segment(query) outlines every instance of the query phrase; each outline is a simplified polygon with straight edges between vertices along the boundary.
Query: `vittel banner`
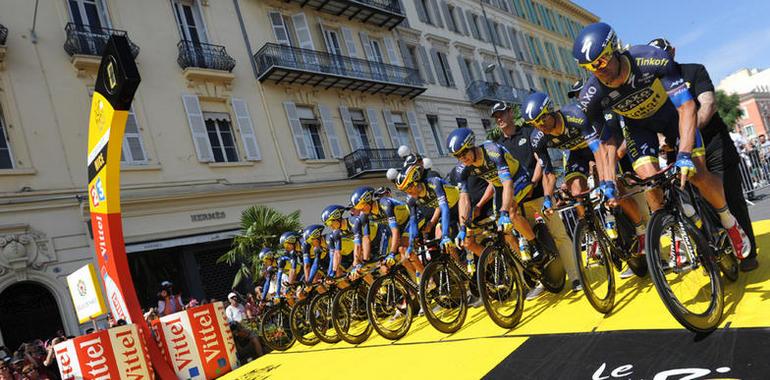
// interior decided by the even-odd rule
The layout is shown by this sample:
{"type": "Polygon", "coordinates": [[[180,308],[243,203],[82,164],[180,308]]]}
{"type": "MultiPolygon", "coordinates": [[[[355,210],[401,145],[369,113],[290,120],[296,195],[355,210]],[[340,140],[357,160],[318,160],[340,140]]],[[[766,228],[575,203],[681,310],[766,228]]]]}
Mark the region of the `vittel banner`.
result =
{"type": "Polygon", "coordinates": [[[54,349],[62,379],[67,380],[71,379],[98,380],[119,379],[150,380],[155,378],[152,368],[147,359],[147,353],[141,341],[138,329],[135,325],[127,325],[100,331],[68,340],[56,345],[54,349]]]}

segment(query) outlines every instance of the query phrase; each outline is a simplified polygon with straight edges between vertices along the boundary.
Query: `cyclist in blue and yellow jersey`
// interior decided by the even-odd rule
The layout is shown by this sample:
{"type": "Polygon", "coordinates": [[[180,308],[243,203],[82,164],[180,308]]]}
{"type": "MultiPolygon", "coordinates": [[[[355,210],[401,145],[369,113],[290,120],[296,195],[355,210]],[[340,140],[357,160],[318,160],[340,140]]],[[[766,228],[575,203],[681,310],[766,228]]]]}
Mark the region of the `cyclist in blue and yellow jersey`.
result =
{"type": "Polygon", "coordinates": [[[360,229],[359,224],[359,219],[356,217],[345,218],[344,214],[348,208],[340,205],[329,205],[323,209],[321,216],[321,220],[323,224],[331,229],[326,238],[328,247],[330,254],[330,262],[327,273],[331,277],[338,277],[344,274],[344,269],[349,268],[353,265],[359,264],[355,258],[354,237],[354,230],[360,229]]]}
{"type": "Polygon", "coordinates": [[[423,265],[415,255],[411,255],[411,251],[407,251],[408,241],[408,236],[404,236],[410,217],[410,211],[406,204],[395,199],[384,195],[384,190],[376,191],[370,186],[363,186],[356,189],[351,196],[351,203],[353,208],[360,211],[361,221],[365,227],[370,221],[377,223],[381,226],[386,224],[390,231],[390,235],[388,247],[388,254],[385,259],[387,265],[395,264],[397,254],[402,253],[406,259],[402,264],[417,281],[423,270],[423,265]]]}
{"type": "Polygon", "coordinates": [[[269,294],[274,297],[285,294],[285,289],[281,292],[281,284],[284,279],[284,270],[283,270],[287,263],[287,257],[283,256],[279,257],[273,249],[268,247],[263,247],[259,254],[259,258],[262,263],[265,280],[262,290],[262,300],[267,300],[269,294]]]}
{"type": "Polygon", "coordinates": [[[320,279],[319,269],[324,271],[325,267],[325,259],[328,253],[328,246],[323,234],[324,226],[319,224],[313,224],[304,228],[302,234],[302,247],[303,263],[306,283],[310,284],[320,279]]]}
{"type": "MultiPolygon", "coordinates": [[[[532,135],[531,140],[540,164],[544,171],[543,184],[544,196],[543,209],[550,213],[553,205],[553,195],[556,183],[556,177],[546,149],[551,148],[569,151],[564,180],[571,194],[578,194],[588,190],[587,178],[590,174],[590,162],[595,161],[600,180],[604,178],[607,171],[603,166],[606,160],[599,158],[600,143],[598,128],[590,122],[580,107],[575,104],[568,104],[555,111],[551,98],[546,93],[536,92],[527,96],[522,105],[524,121],[536,128],[532,135]]],[[[625,199],[619,202],[623,210],[634,225],[639,243],[639,253],[643,253],[645,229],[638,209],[632,199],[625,199]]],[[[614,183],[603,180],[600,185],[607,198],[615,198],[616,194],[614,183]]],[[[578,207],[578,213],[582,217],[583,209],[578,207]]],[[[613,167],[611,176],[615,176],[613,167]]]]}
{"type": "MultiPolygon", "coordinates": [[[[464,246],[480,256],[482,248],[474,239],[466,238],[466,226],[472,213],[470,198],[468,194],[468,178],[475,176],[488,181],[488,188],[484,197],[489,199],[490,193],[494,191],[495,207],[499,214],[498,224],[508,232],[512,227],[521,234],[530,244],[533,260],[539,260],[545,255],[540,255],[537,249],[536,237],[532,228],[519,211],[519,205],[531,191],[533,186],[528,173],[510,153],[503,147],[496,143],[488,141],[476,146],[474,133],[468,128],[458,128],[451,133],[447,140],[448,149],[459,162],[462,167],[459,180],[460,188],[459,210],[460,230],[457,236],[458,240],[462,241],[464,246]]],[[[512,242],[512,237],[508,236],[510,246],[518,246],[512,242]]],[[[484,199],[478,203],[486,203],[484,199]]]]}
{"type": "MultiPolygon", "coordinates": [[[[677,66],[672,58],[665,50],[646,45],[631,46],[627,51],[621,51],[615,31],[606,23],[595,23],[584,27],[573,44],[573,56],[580,66],[593,73],[581,91],[577,100],[590,120],[595,121],[603,117],[605,108],[610,108],[624,117],[625,125],[628,131],[627,146],[636,173],[645,179],[659,172],[657,132],[665,135],[668,145],[678,148],[675,166],[680,170],[682,183],[689,179],[697,187],[701,195],[717,210],[722,224],[727,229],[733,248],[740,259],[745,258],[751,247],[748,238],[727,207],[721,179],[708,171],[705,160],[705,151],[701,137],[696,127],[697,122],[696,105],[677,66]]],[[[655,190],[646,192],[648,203],[653,211],[662,207],[662,191],[655,190]]],[[[608,154],[610,160],[615,158],[608,154]]]]}

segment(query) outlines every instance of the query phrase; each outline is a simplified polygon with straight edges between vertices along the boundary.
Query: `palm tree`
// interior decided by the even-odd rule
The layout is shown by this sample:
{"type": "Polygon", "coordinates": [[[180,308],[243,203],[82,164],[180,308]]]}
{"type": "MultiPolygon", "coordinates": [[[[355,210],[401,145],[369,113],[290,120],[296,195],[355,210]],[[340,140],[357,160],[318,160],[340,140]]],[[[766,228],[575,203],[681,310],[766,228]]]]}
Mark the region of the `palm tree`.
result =
{"type": "Polygon", "coordinates": [[[218,259],[216,263],[226,263],[230,265],[241,265],[233,280],[233,287],[237,286],[243,280],[259,273],[261,269],[261,262],[257,256],[262,247],[272,247],[276,249],[279,242],[279,238],[282,233],[288,231],[296,231],[301,228],[300,217],[300,211],[298,210],[286,215],[270,207],[262,205],[255,205],[243,210],[241,218],[241,233],[233,238],[232,248],[218,259]]]}

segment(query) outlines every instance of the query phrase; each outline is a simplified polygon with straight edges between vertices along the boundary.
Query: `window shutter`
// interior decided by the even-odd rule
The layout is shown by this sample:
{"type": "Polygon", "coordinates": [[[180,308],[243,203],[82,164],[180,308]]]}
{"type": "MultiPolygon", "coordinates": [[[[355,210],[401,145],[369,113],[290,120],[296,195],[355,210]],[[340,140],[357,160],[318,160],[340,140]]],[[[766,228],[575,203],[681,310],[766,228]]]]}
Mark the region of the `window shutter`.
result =
{"type": "Polygon", "coordinates": [[[438,4],[436,0],[429,0],[431,5],[431,9],[426,10],[429,12],[432,12],[433,19],[435,22],[437,27],[443,28],[444,27],[439,10],[438,4]]]}
{"type": "Polygon", "coordinates": [[[396,129],[392,119],[392,114],[389,109],[383,109],[383,115],[391,140],[392,146],[397,149],[400,145],[396,129]]]}
{"type": "Polygon", "coordinates": [[[261,160],[261,154],[252,121],[247,104],[244,100],[237,98],[232,98],[231,101],[232,107],[235,113],[237,123],[246,153],[246,159],[249,161],[257,161],[261,160]]]}
{"type": "Polygon", "coordinates": [[[343,37],[345,41],[346,47],[347,47],[348,55],[353,58],[358,58],[357,48],[355,43],[351,29],[346,27],[342,27],[341,29],[343,37]]]}
{"type": "Polygon", "coordinates": [[[458,20],[459,18],[459,23],[458,28],[462,34],[468,36],[470,35],[467,23],[465,17],[465,13],[462,8],[456,7],[455,10],[458,20]]]}
{"type": "Polygon", "coordinates": [[[123,155],[125,159],[124,161],[128,163],[143,163],[147,161],[147,159],[141,135],[134,111],[133,105],[129,110],[125,131],[123,143],[123,155]]]}
{"type": "Polygon", "coordinates": [[[466,89],[470,84],[471,82],[470,72],[469,74],[468,68],[464,60],[463,56],[459,55],[457,57],[459,66],[461,70],[461,74],[462,74],[466,89]]]}
{"type": "Polygon", "coordinates": [[[437,50],[434,47],[431,51],[431,54],[436,71],[436,75],[438,80],[438,83],[442,86],[448,86],[444,73],[442,69],[440,61],[437,50]]]}
{"type": "Polygon", "coordinates": [[[182,98],[193,140],[194,145],[199,162],[213,162],[213,154],[199,102],[198,97],[194,95],[183,94],[182,98]]]}
{"type": "Polygon", "coordinates": [[[448,86],[453,87],[455,86],[455,82],[453,76],[450,63],[449,62],[447,54],[441,53],[442,55],[443,61],[446,67],[447,82],[448,86]]]}
{"type": "Polygon", "coordinates": [[[424,23],[428,23],[427,12],[423,5],[422,0],[414,0],[415,6],[417,11],[418,17],[419,20],[424,23]]]}
{"type": "Polygon", "coordinates": [[[446,23],[448,29],[452,31],[457,31],[457,28],[452,18],[447,4],[445,0],[440,0],[441,11],[443,12],[444,19],[446,23]]]}
{"type": "Polygon", "coordinates": [[[342,158],[343,154],[341,146],[338,138],[336,132],[331,112],[329,107],[322,105],[318,105],[318,109],[321,117],[321,122],[328,140],[330,146],[332,151],[332,157],[337,158],[342,158]]]}
{"type": "MultiPolygon", "coordinates": [[[[402,14],[406,15],[406,11],[403,0],[398,0],[399,6],[402,14]]],[[[409,28],[410,27],[407,16],[406,18],[405,16],[404,18],[399,25],[404,27],[409,28]]]]}
{"type": "Polygon", "coordinates": [[[294,102],[287,101],[283,103],[284,107],[297,152],[300,159],[309,159],[308,147],[305,140],[305,133],[301,125],[297,112],[296,106],[294,102]]]}
{"type": "Polygon", "coordinates": [[[386,49],[389,61],[390,64],[399,66],[400,64],[397,53],[395,47],[395,41],[390,37],[384,37],[383,39],[386,49]]]}
{"type": "Polygon", "coordinates": [[[474,21],[473,14],[470,10],[466,10],[467,21],[470,27],[470,29],[472,36],[476,39],[482,40],[481,39],[477,25],[474,21]]]}
{"type": "Polygon", "coordinates": [[[327,53],[331,54],[335,54],[333,50],[324,26],[319,16],[318,21],[318,26],[324,43],[324,47],[325,47],[327,53]]]}
{"type": "Polygon", "coordinates": [[[367,110],[367,114],[368,120],[370,124],[370,127],[374,136],[375,144],[378,148],[385,148],[384,140],[381,132],[378,125],[377,116],[377,110],[373,107],[368,107],[367,110]]]}
{"type": "Polygon", "coordinates": [[[407,112],[408,123],[413,135],[417,150],[421,155],[425,155],[427,153],[425,148],[421,131],[419,125],[416,113],[412,111],[407,112]]]}
{"type": "Polygon", "coordinates": [[[435,84],[435,82],[432,71],[430,61],[428,55],[424,46],[420,45],[418,48],[421,63],[425,77],[426,81],[431,84],[435,84]]]}
{"type": "Polygon", "coordinates": [[[360,31],[359,34],[361,42],[364,48],[365,56],[366,54],[366,59],[370,61],[375,61],[375,59],[371,46],[369,38],[367,33],[363,31],[360,31]]]}
{"type": "Polygon", "coordinates": [[[288,32],[281,13],[276,11],[272,11],[268,13],[271,22],[273,33],[277,43],[283,45],[287,46],[291,46],[291,42],[289,37],[288,32]]]}
{"type": "Polygon", "coordinates": [[[306,17],[304,13],[299,13],[292,16],[292,19],[297,37],[299,41],[300,48],[306,49],[315,50],[314,44],[312,38],[306,17]]]}
{"type": "Polygon", "coordinates": [[[471,73],[473,77],[476,80],[484,80],[481,73],[482,72],[477,61],[473,60],[471,63],[470,67],[471,73]]]}
{"type": "Polygon", "coordinates": [[[399,49],[401,53],[403,60],[404,66],[415,69],[418,67],[414,67],[416,63],[415,57],[412,57],[406,45],[403,41],[399,40],[398,43],[399,49]]]}
{"type": "Polygon", "coordinates": [[[364,147],[357,130],[354,127],[352,122],[350,113],[348,107],[344,106],[339,107],[341,119],[345,128],[346,133],[351,147],[351,151],[355,151],[364,147]]]}

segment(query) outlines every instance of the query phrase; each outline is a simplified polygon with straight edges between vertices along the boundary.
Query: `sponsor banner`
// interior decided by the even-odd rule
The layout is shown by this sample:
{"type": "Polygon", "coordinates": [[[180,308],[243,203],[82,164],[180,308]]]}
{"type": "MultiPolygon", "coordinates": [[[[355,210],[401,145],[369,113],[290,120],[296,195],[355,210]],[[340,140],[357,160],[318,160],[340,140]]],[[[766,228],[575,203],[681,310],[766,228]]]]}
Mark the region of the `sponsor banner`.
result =
{"type": "Polygon", "coordinates": [[[153,329],[166,359],[172,366],[178,379],[191,379],[200,380],[217,378],[237,367],[237,360],[233,337],[224,315],[224,308],[221,302],[196,307],[165,316],[153,322],[153,329]]]}
{"type": "Polygon", "coordinates": [[[151,322],[150,327],[152,331],[152,335],[154,339],[154,344],[159,348],[162,355],[167,363],[172,363],[170,358],[163,342],[165,342],[165,334],[163,331],[162,324],[160,319],[156,319],[151,322]]]}
{"type": "Polygon", "coordinates": [[[67,281],[71,297],[80,323],[84,323],[90,320],[106,313],[106,307],[102,293],[97,279],[95,270],[93,265],[89,263],[67,276],[67,281]]]}
{"type": "Polygon", "coordinates": [[[231,369],[233,370],[239,367],[240,363],[238,362],[236,348],[233,335],[226,317],[225,310],[222,302],[215,302],[214,306],[216,310],[216,315],[218,323],[221,327],[222,330],[229,361],[231,369]]]}
{"type": "Polygon", "coordinates": [[[154,373],[146,355],[146,351],[142,344],[137,326],[133,325],[126,325],[100,331],[58,343],[54,348],[61,376],[64,380],[75,379],[94,380],[123,379],[150,380],[155,379],[154,373]]]}
{"type": "Polygon", "coordinates": [[[162,350],[166,353],[166,357],[176,374],[178,379],[187,379],[202,380],[206,378],[201,359],[193,334],[193,328],[191,325],[187,311],[182,311],[169,315],[165,316],[159,320],[160,330],[162,332],[163,346],[162,350]]]}

